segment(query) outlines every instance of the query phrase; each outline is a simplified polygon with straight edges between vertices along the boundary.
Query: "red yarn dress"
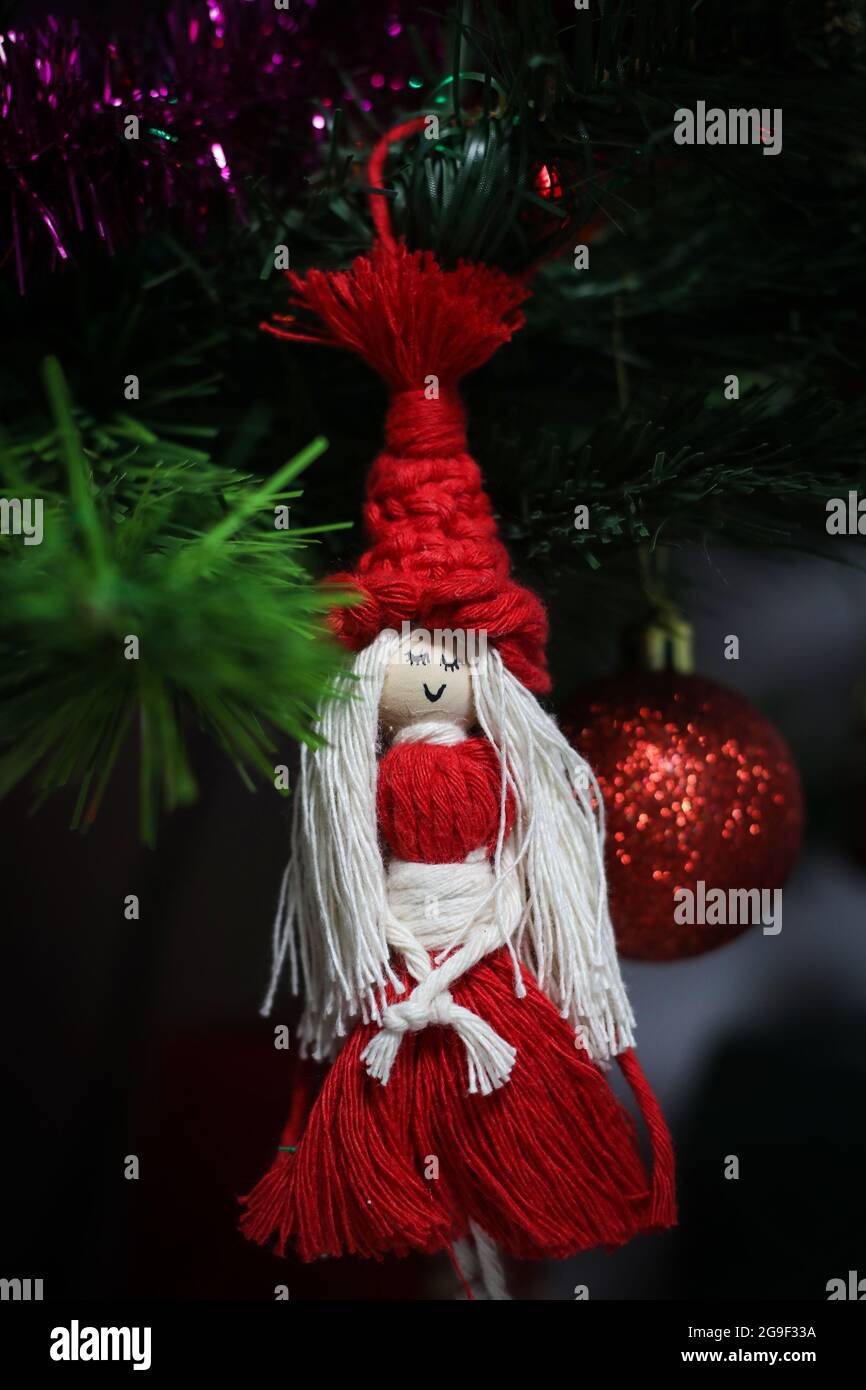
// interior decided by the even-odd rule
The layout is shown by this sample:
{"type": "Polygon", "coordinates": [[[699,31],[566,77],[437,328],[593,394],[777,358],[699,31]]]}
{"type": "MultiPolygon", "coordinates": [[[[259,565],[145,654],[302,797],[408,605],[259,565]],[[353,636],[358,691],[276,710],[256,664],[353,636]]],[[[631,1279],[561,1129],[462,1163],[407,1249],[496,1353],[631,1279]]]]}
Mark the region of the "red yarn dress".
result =
{"type": "MultiPolygon", "coordinates": [[[[524,968],[525,998],[515,997],[514,965],[505,949],[486,957],[452,986],[453,999],[486,1020],[518,1053],[509,1081],[489,1095],[467,1094],[465,1050],[452,1027],[434,1026],[404,1036],[387,1086],[369,1076],[360,1057],[378,1025],[357,1025],[328,1073],[294,1153],[282,1153],[246,1200],[244,1233],[263,1244],[275,1235],[280,1253],[291,1242],[305,1260],[346,1253],[374,1256],[436,1251],[467,1235],[470,1219],[516,1258],[565,1257],[586,1248],[620,1246],[639,1232],[671,1226],[675,1220],[670,1139],[657,1104],[631,1051],[617,1058],[639,1102],[653,1141],[655,1174],[651,1183],[639,1155],[634,1124],[597,1065],[575,1043],[574,1032],[524,968]]],[[[471,850],[495,847],[499,822],[500,776],[496,752],[485,739],[471,738],[452,746],[412,743],[393,746],[379,763],[378,808],[382,838],[395,858],[425,863],[462,862],[471,850]]],[[[298,1123],[293,1115],[282,1143],[295,1143],[298,1123]]]]}

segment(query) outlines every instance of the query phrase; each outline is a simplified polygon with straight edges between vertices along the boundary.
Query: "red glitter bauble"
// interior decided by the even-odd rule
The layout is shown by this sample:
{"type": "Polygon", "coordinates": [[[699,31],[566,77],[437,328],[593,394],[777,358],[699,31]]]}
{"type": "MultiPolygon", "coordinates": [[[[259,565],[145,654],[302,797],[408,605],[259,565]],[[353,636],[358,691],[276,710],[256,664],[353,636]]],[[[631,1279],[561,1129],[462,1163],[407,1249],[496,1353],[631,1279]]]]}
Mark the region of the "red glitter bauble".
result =
{"type": "Polygon", "coordinates": [[[561,718],[562,728],[596,773],[604,799],[607,829],[606,853],[612,917],[621,954],[634,959],[670,960],[699,954],[732,940],[754,921],[754,909],[743,911],[744,899],[731,900],[730,889],[780,889],[797,858],[803,830],[803,800],[797,768],[787,744],[766,718],[741,696],[708,680],[687,675],[638,671],[594,684],[578,695],[561,718]],[[683,887],[694,892],[696,907],[712,889],[721,889],[735,910],[726,909],[726,925],[677,922],[674,911],[687,900],[673,895],[683,887]]]}

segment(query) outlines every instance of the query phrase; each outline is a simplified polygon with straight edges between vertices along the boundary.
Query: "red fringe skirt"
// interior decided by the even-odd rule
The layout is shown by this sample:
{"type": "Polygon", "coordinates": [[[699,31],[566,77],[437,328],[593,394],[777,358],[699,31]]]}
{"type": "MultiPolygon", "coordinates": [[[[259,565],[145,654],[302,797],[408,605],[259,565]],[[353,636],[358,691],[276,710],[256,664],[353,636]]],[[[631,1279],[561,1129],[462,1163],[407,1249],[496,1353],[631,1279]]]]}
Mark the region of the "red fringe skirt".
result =
{"type": "Polygon", "coordinates": [[[279,1152],[270,1169],[245,1199],[241,1226],[245,1236],[264,1245],[274,1239],[281,1254],[291,1242],[305,1261],[348,1253],[369,1257],[441,1250],[466,1234],[472,1220],[506,1251],[517,1258],[563,1258],[588,1248],[620,1246],[637,1234],[676,1224],[672,1146],[664,1118],[631,1050],[617,1058],[637,1100],[653,1146],[653,1177],[649,1179],[640,1156],[635,1126],[598,1066],[575,1043],[573,1032],[525,969],[526,997],[516,998],[511,958],[503,950],[484,959],[451,989],[455,1001],[485,1018],[518,1052],[509,1082],[488,1096],[468,1094],[465,1051],[453,1029],[437,1026],[404,1035],[387,1086],[369,1077],[360,1057],[377,1025],[357,1026],[328,1073],[301,1134],[297,1100],[281,1143],[295,1152],[279,1152]]]}

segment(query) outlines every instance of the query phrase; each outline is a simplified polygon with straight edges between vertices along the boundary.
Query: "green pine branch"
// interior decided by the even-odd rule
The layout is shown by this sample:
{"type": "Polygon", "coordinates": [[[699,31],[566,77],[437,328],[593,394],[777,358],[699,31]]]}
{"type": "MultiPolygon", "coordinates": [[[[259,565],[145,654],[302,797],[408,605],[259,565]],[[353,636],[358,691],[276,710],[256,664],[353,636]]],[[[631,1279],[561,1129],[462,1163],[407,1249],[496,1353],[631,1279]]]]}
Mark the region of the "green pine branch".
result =
{"type": "Polygon", "coordinates": [[[72,824],[86,827],[95,816],[125,740],[134,732],[139,746],[141,823],[144,840],[153,843],[160,803],[170,808],[194,799],[196,782],[188,747],[190,731],[198,725],[229,755],[247,784],[254,773],[273,783],[277,735],[315,742],[315,708],[329,686],[340,658],[323,625],[329,600],[312,584],[301,562],[302,551],[326,528],[275,529],[275,510],[301,495],[293,483],[327,446],[319,438],[261,483],[146,436],[129,450],[121,468],[84,447],[61,368],[50,358],[43,373],[55,428],[32,463],[19,443],[5,443],[0,454],[0,485],[4,498],[40,498],[43,504],[41,544],[12,533],[0,537],[0,796],[27,776],[36,786],[37,802],[67,784],[78,789],[72,824]],[[52,482],[41,466],[61,457],[66,479],[52,482]]]}
{"type": "Polygon", "coordinates": [[[587,429],[540,428],[533,448],[505,422],[486,446],[500,459],[496,496],[505,532],[517,554],[529,562],[542,560],[549,580],[573,578],[576,561],[597,570],[642,548],[704,542],[711,536],[741,544],[827,552],[826,501],[866,487],[866,459],[862,450],[866,410],[861,402],[839,407],[818,391],[802,397],[787,396],[779,387],[756,387],[738,401],[725,401],[720,390],[711,402],[701,396],[664,402],[652,413],[636,409],[587,429]]]}

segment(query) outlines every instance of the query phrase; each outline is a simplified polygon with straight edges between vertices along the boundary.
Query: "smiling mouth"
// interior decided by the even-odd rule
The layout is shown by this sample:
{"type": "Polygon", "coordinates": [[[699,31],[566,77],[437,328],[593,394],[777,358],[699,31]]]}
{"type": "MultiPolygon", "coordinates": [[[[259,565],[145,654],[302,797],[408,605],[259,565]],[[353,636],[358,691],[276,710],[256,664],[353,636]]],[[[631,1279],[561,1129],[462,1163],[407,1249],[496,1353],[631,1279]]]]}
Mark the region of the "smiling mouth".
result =
{"type": "Polygon", "coordinates": [[[423,688],[426,698],[432,703],[437,702],[446,689],[447,683],[443,683],[439,688],[435,694],[432,694],[428,688],[426,683],[424,683],[423,688]]]}

